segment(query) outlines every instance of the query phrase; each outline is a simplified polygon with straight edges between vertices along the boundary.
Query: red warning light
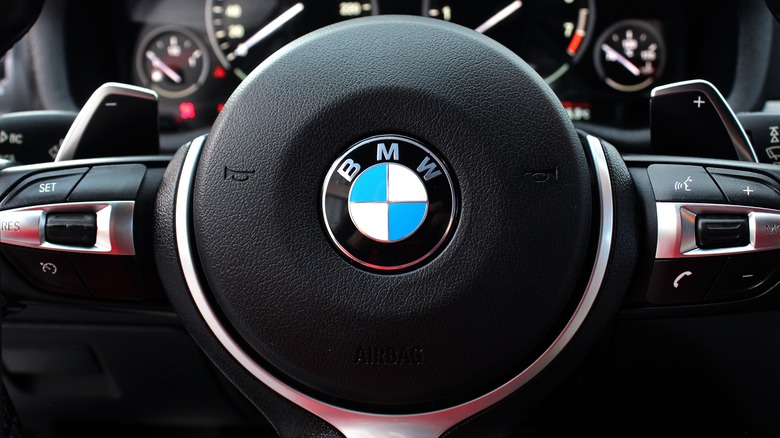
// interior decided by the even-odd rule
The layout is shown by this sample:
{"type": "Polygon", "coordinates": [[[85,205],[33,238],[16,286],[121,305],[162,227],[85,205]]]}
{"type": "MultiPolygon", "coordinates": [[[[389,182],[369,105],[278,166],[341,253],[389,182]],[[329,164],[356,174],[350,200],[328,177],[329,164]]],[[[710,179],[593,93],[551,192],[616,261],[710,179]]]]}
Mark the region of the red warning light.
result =
{"type": "Polygon", "coordinates": [[[224,103],[220,103],[217,105],[217,109],[218,113],[221,112],[225,105],[224,103]]]}
{"type": "Polygon", "coordinates": [[[196,117],[195,107],[192,102],[182,102],[179,106],[180,116],[182,120],[188,119],[192,119],[196,117]]]}
{"type": "Polygon", "coordinates": [[[220,66],[218,66],[214,69],[213,73],[213,77],[217,79],[222,79],[226,77],[227,76],[226,72],[224,68],[220,66]]]}

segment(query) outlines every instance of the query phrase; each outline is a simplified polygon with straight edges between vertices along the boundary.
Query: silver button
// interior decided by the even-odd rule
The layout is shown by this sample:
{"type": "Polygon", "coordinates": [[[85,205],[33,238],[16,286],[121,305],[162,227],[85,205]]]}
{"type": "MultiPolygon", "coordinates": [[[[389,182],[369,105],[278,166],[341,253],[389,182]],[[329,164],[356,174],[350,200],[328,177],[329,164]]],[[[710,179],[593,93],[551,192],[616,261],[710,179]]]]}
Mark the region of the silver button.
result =
{"type": "Polygon", "coordinates": [[[755,225],[752,227],[754,231],[754,247],[757,249],[775,249],[780,248],[780,214],[764,213],[755,212],[750,216],[755,225]]]}
{"type": "Polygon", "coordinates": [[[43,240],[43,234],[42,230],[45,220],[44,212],[40,210],[27,210],[25,211],[10,211],[0,212],[0,243],[16,245],[40,245],[43,240]]]}

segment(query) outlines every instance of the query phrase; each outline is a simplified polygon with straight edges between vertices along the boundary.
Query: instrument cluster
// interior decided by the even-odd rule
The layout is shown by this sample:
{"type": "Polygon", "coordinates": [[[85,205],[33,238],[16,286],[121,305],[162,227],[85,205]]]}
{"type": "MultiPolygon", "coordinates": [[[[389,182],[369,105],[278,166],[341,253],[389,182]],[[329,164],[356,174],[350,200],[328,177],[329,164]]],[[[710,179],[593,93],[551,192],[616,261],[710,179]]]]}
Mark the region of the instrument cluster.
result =
{"type": "Polygon", "coordinates": [[[723,68],[726,60],[736,58],[736,20],[733,14],[713,12],[704,17],[702,11],[729,11],[728,0],[705,0],[634,2],[611,0],[357,0],[127,0],[123,8],[126,51],[132,61],[116,63],[129,67],[128,81],[153,89],[160,95],[161,129],[166,132],[183,131],[210,126],[232,92],[248,74],[266,58],[294,39],[329,24],[360,17],[384,14],[418,15],[446,21],[467,27],[494,39],[523,58],[552,87],[573,120],[623,128],[640,128],[648,126],[648,92],[656,85],[695,77],[711,80],[727,93],[733,79],[733,68],[723,68]]]}

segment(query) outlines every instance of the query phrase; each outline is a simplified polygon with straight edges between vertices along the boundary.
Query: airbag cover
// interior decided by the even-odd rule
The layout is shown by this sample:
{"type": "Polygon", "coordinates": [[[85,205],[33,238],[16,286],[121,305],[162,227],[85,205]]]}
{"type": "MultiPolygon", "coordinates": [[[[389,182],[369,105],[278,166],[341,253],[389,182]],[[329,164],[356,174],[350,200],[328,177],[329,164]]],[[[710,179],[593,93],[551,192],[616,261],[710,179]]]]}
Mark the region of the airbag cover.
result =
{"type": "Polygon", "coordinates": [[[520,58],[488,38],[459,26],[430,19],[388,16],[352,20],[317,31],[285,47],[259,66],[234,93],[214,125],[197,166],[192,208],[194,236],[203,274],[225,321],[264,367],[294,388],[341,405],[400,410],[443,407],[482,394],[515,376],[547,346],[571,301],[582,295],[581,273],[590,272],[587,257],[592,211],[591,179],[582,146],[560,102],[541,78],[520,58]],[[379,134],[408,136],[428,145],[449,164],[455,183],[459,210],[450,239],[426,265],[401,273],[372,273],[343,258],[327,237],[320,208],[326,172],[346,149],[361,140],[379,134]]]}

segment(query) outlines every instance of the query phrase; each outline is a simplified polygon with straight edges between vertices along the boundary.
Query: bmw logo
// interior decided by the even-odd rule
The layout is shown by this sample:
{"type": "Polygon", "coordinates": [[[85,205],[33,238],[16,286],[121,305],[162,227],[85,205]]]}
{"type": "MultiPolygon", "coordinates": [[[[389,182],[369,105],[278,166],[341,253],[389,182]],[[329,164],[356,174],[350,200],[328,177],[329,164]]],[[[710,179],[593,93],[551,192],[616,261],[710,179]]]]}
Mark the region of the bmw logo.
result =
{"type": "Polygon", "coordinates": [[[336,247],[349,259],[367,268],[384,271],[400,270],[415,267],[430,258],[443,244],[452,230],[456,211],[454,185],[445,163],[429,149],[411,138],[400,136],[377,136],[362,141],[350,148],[335,161],[326,175],[322,199],[323,212],[326,230],[336,247]]]}

